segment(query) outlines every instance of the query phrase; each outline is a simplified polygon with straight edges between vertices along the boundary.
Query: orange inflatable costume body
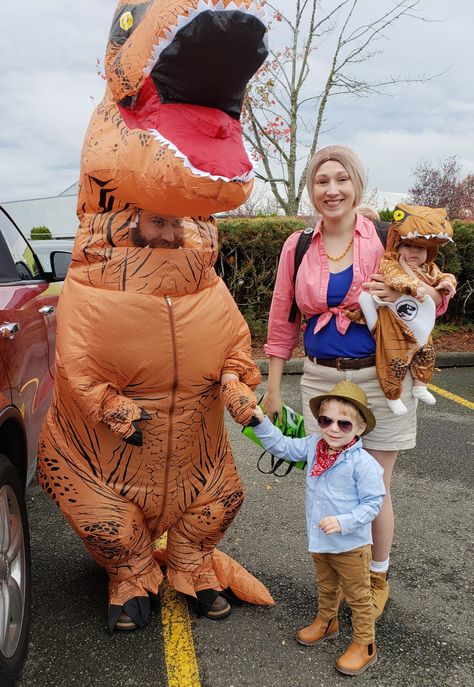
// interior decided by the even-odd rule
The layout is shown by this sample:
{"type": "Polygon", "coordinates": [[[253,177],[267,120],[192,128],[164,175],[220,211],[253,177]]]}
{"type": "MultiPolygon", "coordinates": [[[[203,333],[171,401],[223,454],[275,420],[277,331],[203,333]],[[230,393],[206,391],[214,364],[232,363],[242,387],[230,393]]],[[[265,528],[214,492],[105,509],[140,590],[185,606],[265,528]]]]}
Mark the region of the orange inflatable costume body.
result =
{"type": "Polygon", "coordinates": [[[243,502],[242,488],[224,426],[224,401],[237,419],[246,402],[234,389],[221,394],[221,374],[232,373],[252,389],[261,381],[257,366],[252,362],[248,328],[223,282],[217,277],[213,266],[218,255],[216,226],[209,214],[238,206],[248,197],[252,186],[252,166],[242,143],[239,115],[247,82],[266,57],[265,30],[258,5],[247,0],[161,0],[142,2],[118,2],[106,53],[107,92],[93,115],[83,146],[78,211],[80,225],[58,310],[56,376],[53,400],[40,440],[38,478],[44,490],[55,500],[94,558],[109,574],[109,626],[112,631],[123,608],[138,627],[146,623],[150,595],[156,594],[163,577],[153,542],[167,531],[165,558],[169,582],[177,590],[191,596],[204,589],[230,590],[247,602],[272,605],[274,601],[264,586],[227,555],[214,550],[243,502]],[[148,240],[144,220],[148,226],[173,223],[174,242],[148,240]]]}
{"type": "MultiPolygon", "coordinates": [[[[400,399],[404,379],[409,369],[414,379],[426,384],[430,382],[434,370],[435,354],[430,334],[435,322],[435,306],[431,296],[424,296],[422,283],[439,288],[442,295],[454,295],[456,284],[455,276],[442,272],[434,262],[439,246],[451,241],[453,232],[446,215],[446,210],[400,204],[395,208],[387,239],[387,249],[380,262],[379,272],[383,276],[385,284],[404,295],[394,303],[386,303],[364,292],[360,298],[360,304],[368,325],[376,340],[376,360],[377,376],[390,408],[397,414],[405,414],[406,408],[400,399]],[[405,244],[426,248],[426,259],[421,266],[401,264],[399,249],[405,244]]],[[[431,393],[424,395],[430,399],[431,393]]]]}

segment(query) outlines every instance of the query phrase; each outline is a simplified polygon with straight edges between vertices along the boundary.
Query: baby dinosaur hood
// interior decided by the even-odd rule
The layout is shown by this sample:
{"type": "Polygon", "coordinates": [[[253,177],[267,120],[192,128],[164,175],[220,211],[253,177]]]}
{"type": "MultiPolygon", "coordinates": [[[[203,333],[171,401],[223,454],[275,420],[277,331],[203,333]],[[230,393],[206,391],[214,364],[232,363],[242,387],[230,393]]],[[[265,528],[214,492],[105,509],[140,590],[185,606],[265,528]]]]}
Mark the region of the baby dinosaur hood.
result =
{"type": "Polygon", "coordinates": [[[237,207],[247,199],[252,189],[253,167],[245,148],[239,119],[247,83],[267,57],[266,28],[260,3],[252,0],[155,0],[128,2],[120,0],[114,16],[105,56],[106,94],[94,113],[85,138],[82,156],[79,212],[95,211],[98,205],[109,211],[117,208],[115,203],[127,204],[168,215],[187,216],[203,216],[237,207]]]}
{"type": "Polygon", "coordinates": [[[452,241],[453,231],[451,226],[447,219],[447,211],[443,208],[431,208],[423,206],[413,206],[399,203],[395,208],[387,239],[387,251],[396,252],[398,245],[404,241],[427,248],[427,262],[431,262],[437,257],[438,247],[452,241]]]}

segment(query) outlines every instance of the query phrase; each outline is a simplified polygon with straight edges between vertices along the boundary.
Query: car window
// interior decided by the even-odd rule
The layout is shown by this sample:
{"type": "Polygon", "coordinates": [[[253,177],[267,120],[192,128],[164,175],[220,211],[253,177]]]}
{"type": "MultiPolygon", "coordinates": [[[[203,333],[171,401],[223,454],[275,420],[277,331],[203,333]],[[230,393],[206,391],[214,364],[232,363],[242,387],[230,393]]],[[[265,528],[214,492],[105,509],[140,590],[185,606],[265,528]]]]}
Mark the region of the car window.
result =
{"type": "Polygon", "coordinates": [[[41,270],[30,247],[16,227],[10,220],[8,216],[0,211],[0,229],[14,261],[16,273],[19,280],[33,280],[41,277],[41,270]]]}
{"type": "MultiPolygon", "coordinates": [[[[54,252],[67,252],[72,253],[74,241],[65,239],[58,239],[56,240],[38,240],[32,241],[31,245],[36,256],[39,260],[45,272],[51,272],[51,254],[54,252]]],[[[65,262],[71,259],[69,255],[69,258],[64,258],[65,262]]]]}

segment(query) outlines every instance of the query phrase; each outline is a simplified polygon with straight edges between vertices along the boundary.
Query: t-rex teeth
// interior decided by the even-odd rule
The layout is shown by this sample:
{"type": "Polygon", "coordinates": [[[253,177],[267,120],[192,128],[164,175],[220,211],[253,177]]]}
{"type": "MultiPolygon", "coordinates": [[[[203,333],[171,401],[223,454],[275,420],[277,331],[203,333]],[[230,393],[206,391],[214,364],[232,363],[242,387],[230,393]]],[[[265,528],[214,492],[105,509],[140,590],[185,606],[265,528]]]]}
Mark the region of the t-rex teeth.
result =
{"type": "Polygon", "coordinates": [[[154,66],[158,61],[162,52],[167,48],[174,39],[178,31],[195,19],[198,15],[205,11],[234,11],[238,10],[247,14],[251,14],[260,20],[266,27],[266,19],[264,10],[262,6],[256,3],[252,3],[247,9],[245,6],[238,7],[235,2],[231,2],[226,8],[221,0],[216,5],[210,0],[201,0],[196,8],[190,9],[188,15],[179,15],[175,26],[165,29],[157,44],[153,47],[151,55],[144,69],[144,75],[149,76],[154,66]]]}
{"type": "Polygon", "coordinates": [[[195,167],[189,160],[186,155],[179,150],[176,145],[167,139],[155,129],[150,129],[149,131],[154,137],[157,140],[161,143],[169,147],[174,153],[176,157],[182,160],[185,167],[189,169],[194,174],[201,177],[208,177],[214,181],[222,180],[226,182],[240,182],[244,183],[249,181],[254,178],[255,174],[253,169],[249,172],[243,175],[230,178],[220,175],[213,175],[210,173],[195,167]]]}

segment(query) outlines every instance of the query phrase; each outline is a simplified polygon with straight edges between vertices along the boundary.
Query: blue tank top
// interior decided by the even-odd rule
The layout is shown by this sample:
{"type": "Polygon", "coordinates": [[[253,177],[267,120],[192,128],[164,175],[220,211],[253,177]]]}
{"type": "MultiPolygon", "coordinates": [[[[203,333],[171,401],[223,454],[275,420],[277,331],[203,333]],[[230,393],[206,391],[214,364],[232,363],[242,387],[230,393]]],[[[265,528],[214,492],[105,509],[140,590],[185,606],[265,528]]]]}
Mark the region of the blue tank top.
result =
{"type": "MultiPolygon", "coordinates": [[[[314,329],[320,315],[315,315],[308,319],[304,335],[304,345],[306,353],[317,358],[325,358],[346,357],[353,358],[364,357],[375,353],[375,340],[366,326],[351,322],[344,336],[339,333],[336,326],[336,317],[332,317],[328,323],[315,336],[314,329]]],[[[346,270],[338,273],[330,273],[327,296],[328,307],[338,307],[344,299],[353,281],[353,267],[349,266],[346,270]]]]}

